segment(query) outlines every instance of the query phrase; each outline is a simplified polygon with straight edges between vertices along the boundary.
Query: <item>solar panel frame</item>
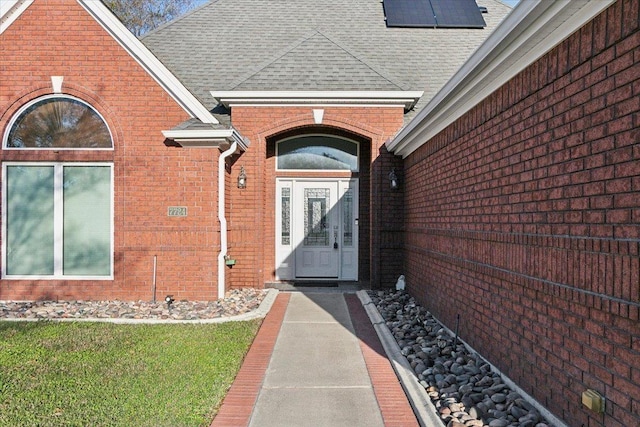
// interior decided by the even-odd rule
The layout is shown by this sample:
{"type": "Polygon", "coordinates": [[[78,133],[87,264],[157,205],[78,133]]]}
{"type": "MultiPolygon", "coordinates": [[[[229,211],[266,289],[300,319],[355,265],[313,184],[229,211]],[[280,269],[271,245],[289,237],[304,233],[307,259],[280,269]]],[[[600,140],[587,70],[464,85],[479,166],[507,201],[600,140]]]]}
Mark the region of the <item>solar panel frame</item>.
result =
{"type": "Polygon", "coordinates": [[[387,27],[435,28],[437,24],[430,0],[383,0],[383,5],[385,13],[387,27]]]}
{"type": "Polygon", "coordinates": [[[483,28],[487,25],[475,0],[383,0],[383,5],[387,27],[428,28],[483,28]]]}
{"type": "Polygon", "coordinates": [[[479,8],[475,0],[430,0],[438,27],[445,28],[485,28],[486,24],[479,8]]]}

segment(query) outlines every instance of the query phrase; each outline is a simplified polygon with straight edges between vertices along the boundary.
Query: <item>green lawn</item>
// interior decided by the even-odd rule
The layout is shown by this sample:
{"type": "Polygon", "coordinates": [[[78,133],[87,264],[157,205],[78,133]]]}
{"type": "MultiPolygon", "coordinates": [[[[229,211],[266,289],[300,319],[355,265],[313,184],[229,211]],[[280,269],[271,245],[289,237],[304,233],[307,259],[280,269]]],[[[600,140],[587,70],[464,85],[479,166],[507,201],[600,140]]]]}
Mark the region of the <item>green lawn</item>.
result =
{"type": "Polygon", "coordinates": [[[106,323],[0,322],[0,426],[208,426],[234,378],[260,324],[260,320],[206,325],[119,325],[106,323]]]}

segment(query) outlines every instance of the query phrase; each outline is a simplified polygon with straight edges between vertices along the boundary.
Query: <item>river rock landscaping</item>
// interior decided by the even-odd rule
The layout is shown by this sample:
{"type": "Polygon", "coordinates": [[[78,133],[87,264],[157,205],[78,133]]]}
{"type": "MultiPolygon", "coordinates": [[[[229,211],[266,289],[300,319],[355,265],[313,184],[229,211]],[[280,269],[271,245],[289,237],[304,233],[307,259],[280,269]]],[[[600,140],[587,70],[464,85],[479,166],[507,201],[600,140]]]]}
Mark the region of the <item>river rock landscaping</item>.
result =
{"type": "Polygon", "coordinates": [[[512,390],[481,356],[471,351],[454,337],[433,317],[429,311],[422,307],[405,291],[387,291],[370,291],[370,296],[414,371],[421,385],[425,388],[444,424],[449,427],[550,427],[538,410],[518,393],[512,390]]]}
{"type": "Polygon", "coordinates": [[[230,290],[223,299],[209,302],[197,301],[175,301],[168,305],[163,299],[155,302],[141,301],[42,301],[22,302],[0,301],[0,319],[27,319],[31,320],[74,319],[141,319],[176,321],[193,321],[227,317],[243,314],[257,309],[268,291],[250,288],[230,290]]]}

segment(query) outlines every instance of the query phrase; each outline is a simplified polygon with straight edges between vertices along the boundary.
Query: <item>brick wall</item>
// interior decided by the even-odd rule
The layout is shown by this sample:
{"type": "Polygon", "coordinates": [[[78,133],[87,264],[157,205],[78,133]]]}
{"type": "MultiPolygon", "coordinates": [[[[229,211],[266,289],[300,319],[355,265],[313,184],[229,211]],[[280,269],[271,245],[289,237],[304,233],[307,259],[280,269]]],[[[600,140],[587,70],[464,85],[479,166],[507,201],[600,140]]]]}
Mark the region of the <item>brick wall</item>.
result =
{"type": "Polygon", "coordinates": [[[172,293],[177,299],[208,300],[217,298],[217,254],[219,250],[219,227],[217,217],[217,150],[182,149],[165,145],[161,131],[170,129],[189,117],[161,87],[74,0],[37,0],[0,37],[3,64],[0,68],[0,134],[4,134],[8,121],[22,105],[40,96],[52,93],[50,76],[64,76],[63,92],[88,102],[104,117],[113,134],[115,149],[111,151],[87,152],[58,151],[26,152],[4,150],[0,151],[0,161],[105,161],[114,163],[115,185],[115,280],[99,281],[26,281],[0,280],[0,299],[99,299],[148,300],[152,299],[153,259],[157,255],[157,295],[160,300],[172,293]],[[187,218],[167,218],[167,206],[187,206],[187,218]]]}
{"type": "Polygon", "coordinates": [[[361,141],[361,163],[360,172],[353,175],[349,172],[333,173],[302,173],[308,177],[336,176],[345,177],[358,177],[360,186],[359,247],[359,280],[368,281],[375,287],[386,284],[381,280],[399,275],[401,266],[395,257],[395,263],[382,260],[381,255],[388,251],[399,252],[401,245],[401,237],[397,223],[402,216],[389,210],[392,199],[401,204],[402,192],[390,194],[387,177],[393,157],[383,148],[383,144],[402,126],[402,107],[326,107],[321,127],[315,124],[312,110],[320,107],[243,107],[237,106],[232,109],[233,126],[252,142],[249,149],[234,161],[231,173],[235,180],[241,165],[245,168],[248,178],[246,189],[232,188],[229,198],[229,253],[239,262],[228,272],[229,282],[232,286],[261,286],[275,278],[275,178],[282,176],[299,176],[299,172],[281,172],[276,175],[275,141],[284,135],[292,135],[311,131],[318,132],[338,133],[361,141]],[[381,237],[396,233],[396,237],[388,238],[381,247],[381,237]]]}
{"type": "Polygon", "coordinates": [[[569,425],[619,427],[640,425],[640,114],[640,16],[638,0],[620,0],[407,158],[405,162],[405,265],[409,290],[444,323],[453,328],[457,314],[461,314],[460,335],[520,386],[569,425]],[[581,393],[591,387],[607,398],[606,415],[595,415],[581,405],[581,393]]]}

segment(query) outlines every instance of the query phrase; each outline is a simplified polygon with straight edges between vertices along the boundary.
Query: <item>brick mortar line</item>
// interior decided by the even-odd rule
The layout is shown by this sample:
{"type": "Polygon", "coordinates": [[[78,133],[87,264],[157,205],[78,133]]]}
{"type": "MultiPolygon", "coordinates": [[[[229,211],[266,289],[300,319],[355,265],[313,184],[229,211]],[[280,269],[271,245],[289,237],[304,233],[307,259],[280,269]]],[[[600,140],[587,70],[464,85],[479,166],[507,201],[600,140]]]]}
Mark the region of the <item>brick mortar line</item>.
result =
{"type": "MultiPolygon", "coordinates": [[[[503,273],[526,279],[543,283],[550,286],[564,289],[603,299],[613,302],[640,308],[640,302],[637,302],[588,290],[575,287],[571,285],[555,282],[550,280],[521,273],[503,268],[493,265],[467,259],[434,250],[430,250],[420,249],[420,252],[433,255],[442,259],[456,260],[460,263],[464,263],[486,268],[503,273]]],[[[413,246],[412,249],[418,249],[418,247],[413,246]]]]}

